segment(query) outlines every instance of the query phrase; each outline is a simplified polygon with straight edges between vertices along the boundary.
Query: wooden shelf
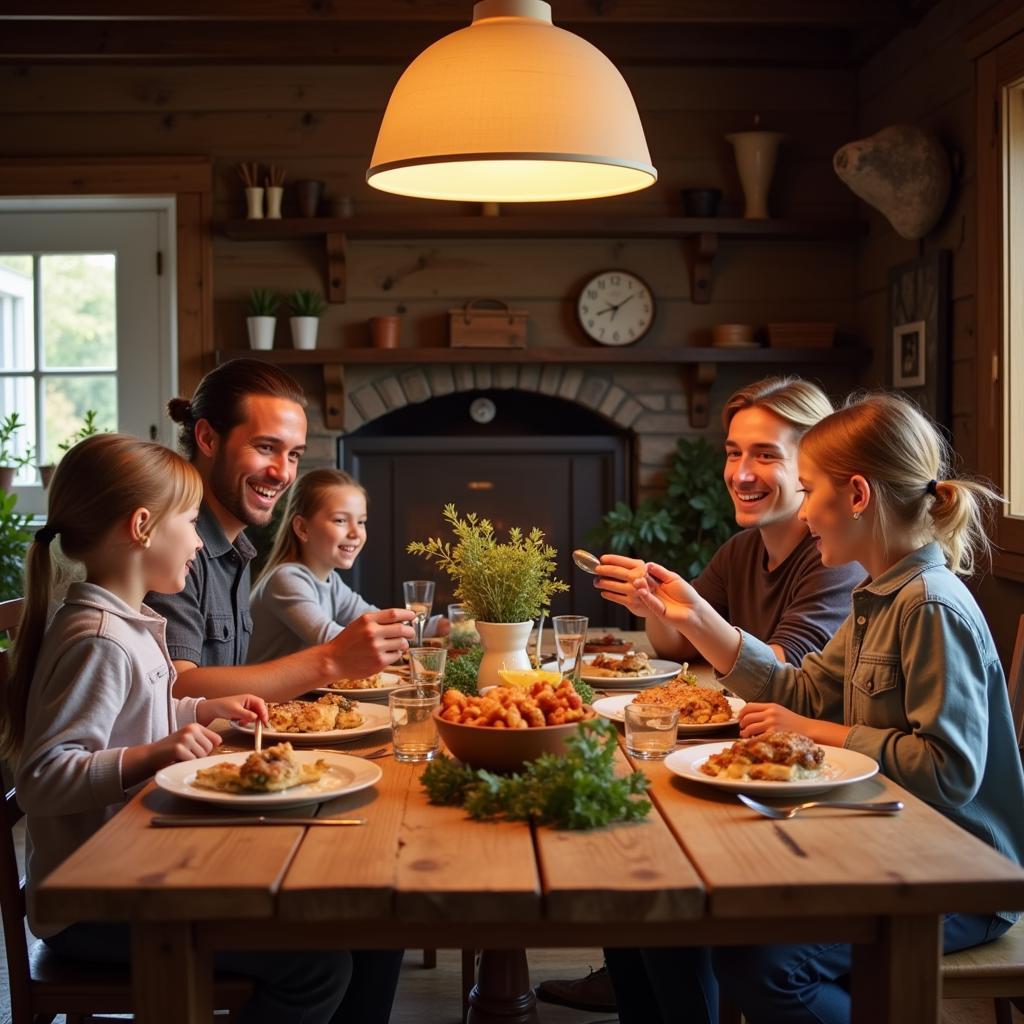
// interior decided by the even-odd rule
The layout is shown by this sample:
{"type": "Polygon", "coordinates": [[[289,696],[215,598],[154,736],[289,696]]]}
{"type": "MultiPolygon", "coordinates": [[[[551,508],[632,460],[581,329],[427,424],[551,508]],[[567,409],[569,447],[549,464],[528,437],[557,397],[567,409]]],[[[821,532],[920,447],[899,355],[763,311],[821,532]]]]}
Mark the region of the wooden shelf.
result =
{"type": "Polygon", "coordinates": [[[710,302],[714,261],[720,241],[854,241],[864,234],[864,223],[857,221],[824,221],[750,220],[739,218],[707,218],[514,214],[495,217],[476,216],[309,218],[266,220],[230,220],[223,225],[223,233],[230,239],[244,242],[321,239],[326,251],[326,293],[331,302],[346,302],[348,239],[395,239],[455,238],[460,239],[613,238],[676,239],[687,245],[693,302],[700,304],[710,302]]]}
{"type": "Polygon", "coordinates": [[[334,429],[344,430],[344,370],[346,366],[364,365],[395,366],[476,364],[617,365],[675,365],[681,367],[686,377],[690,424],[696,428],[707,426],[709,416],[709,393],[720,363],[738,363],[768,365],[795,364],[831,364],[858,366],[867,361],[870,353],[862,348],[738,348],[679,346],[675,347],[617,348],[590,348],[574,347],[517,349],[419,348],[380,349],[374,348],[326,348],[311,350],[278,349],[268,350],[219,350],[216,354],[218,363],[234,358],[249,357],[283,365],[319,366],[324,377],[324,424],[334,429]]]}

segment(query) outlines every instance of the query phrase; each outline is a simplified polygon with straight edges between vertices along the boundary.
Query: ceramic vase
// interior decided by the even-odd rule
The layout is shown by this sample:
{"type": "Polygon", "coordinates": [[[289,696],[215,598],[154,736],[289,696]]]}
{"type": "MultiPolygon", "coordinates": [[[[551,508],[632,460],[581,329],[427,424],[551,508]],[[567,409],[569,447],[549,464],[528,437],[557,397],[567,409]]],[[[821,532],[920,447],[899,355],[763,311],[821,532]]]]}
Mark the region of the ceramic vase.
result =
{"type": "Polygon", "coordinates": [[[247,209],[247,219],[263,219],[264,215],[264,189],[261,187],[247,187],[245,190],[247,209]]]}
{"type": "Polygon", "coordinates": [[[0,466],[0,491],[7,492],[11,490],[17,470],[17,468],[12,466],[0,466]]]}
{"type": "Polygon", "coordinates": [[[271,316],[249,316],[246,321],[250,345],[253,350],[269,350],[273,348],[273,344],[276,322],[276,318],[271,316]]]}
{"type": "Polygon", "coordinates": [[[498,673],[502,669],[528,669],[532,667],[526,648],[533,625],[532,620],[515,623],[495,623],[476,620],[475,624],[484,652],[479,669],[477,682],[479,687],[491,685],[501,685],[502,681],[498,673]]]}
{"type": "Polygon", "coordinates": [[[384,315],[386,316],[372,317],[369,321],[373,346],[381,348],[398,348],[400,340],[401,317],[397,315],[384,315]]]}
{"type": "Polygon", "coordinates": [[[767,201],[779,145],[786,137],[783,133],[764,131],[749,131],[727,134],[726,138],[734,147],[738,171],[746,202],[744,217],[748,219],[765,219],[769,217],[767,201]]]}
{"type": "Polygon", "coordinates": [[[44,489],[48,488],[52,479],[56,467],[55,464],[43,464],[36,467],[40,476],[41,484],[44,489]]]}
{"type": "Polygon", "coordinates": [[[283,187],[279,186],[270,186],[266,188],[266,219],[281,219],[281,208],[283,193],[283,187]]]}
{"type": "Polygon", "coordinates": [[[290,322],[293,344],[296,349],[313,350],[316,346],[317,333],[319,318],[307,316],[290,317],[290,322]]]}

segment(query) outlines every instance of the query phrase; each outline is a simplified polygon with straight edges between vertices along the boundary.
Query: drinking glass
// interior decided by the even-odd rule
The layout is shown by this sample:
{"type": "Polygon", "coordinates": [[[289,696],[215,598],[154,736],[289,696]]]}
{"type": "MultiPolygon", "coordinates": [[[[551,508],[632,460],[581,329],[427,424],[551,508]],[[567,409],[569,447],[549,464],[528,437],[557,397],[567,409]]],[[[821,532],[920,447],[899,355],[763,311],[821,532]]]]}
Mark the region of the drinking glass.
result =
{"type": "Polygon", "coordinates": [[[588,626],[587,616],[565,615],[551,617],[555,639],[556,655],[559,671],[563,678],[569,677],[575,686],[580,681],[583,648],[588,626]]]}
{"type": "Polygon", "coordinates": [[[436,686],[409,686],[395,689],[389,695],[388,700],[393,738],[393,751],[396,762],[417,763],[432,760],[439,750],[439,736],[432,713],[440,706],[440,689],[436,686]]]}
{"type": "Polygon", "coordinates": [[[434,581],[421,580],[403,581],[403,590],[405,606],[408,610],[413,611],[416,616],[413,623],[415,634],[415,643],[417,647],[423,647],[423,634],[425,622],[430,615],[433,603],[435,586],[434,581]]]}
{"type": "Polygon", "coordinates": [[[447,650],[442,647],[414,647],[409,649],[410,683],[422,689],[428,687],[440,687],[443,681],[447,650]]]}
{"type": "Polygon", "coordinates": [[[480,642],[475,627],[475,620],[470,616],[467,605],[460,603],[453,603],[448,605],[448,617],[450,624],[449,638],[452,647],[462,649],[472,647],[480,642]]]}
{"type": "Polygon", "coordinates": [[[675,745],[679,715],[679,709],[655,705],[630,703],[624,709],[626,748],[628,754],[639,759],[648,760],[659,760],[665,758],[673,749],[675,745]]]}

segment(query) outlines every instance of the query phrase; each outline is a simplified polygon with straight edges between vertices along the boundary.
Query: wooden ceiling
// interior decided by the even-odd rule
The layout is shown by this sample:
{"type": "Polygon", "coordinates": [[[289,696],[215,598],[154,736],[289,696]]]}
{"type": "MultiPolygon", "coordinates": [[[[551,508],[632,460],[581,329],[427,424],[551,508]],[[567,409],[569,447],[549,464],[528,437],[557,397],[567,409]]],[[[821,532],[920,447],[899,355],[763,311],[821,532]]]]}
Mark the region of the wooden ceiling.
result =
{"type": "MultiPolygon", "coordinates": [[[[7,64],[62,63],[112,63],[205,64],[226,63],[405,63],[440,36],[470,23],[473,0],[95,0],[5,0],[0,7],[0,62],[7,64]]],[[[891,37],[916,23],[938,0],[552,0],[554,22],[587,38],[619,64],[732,64],[855,67],[891,37]]]]}

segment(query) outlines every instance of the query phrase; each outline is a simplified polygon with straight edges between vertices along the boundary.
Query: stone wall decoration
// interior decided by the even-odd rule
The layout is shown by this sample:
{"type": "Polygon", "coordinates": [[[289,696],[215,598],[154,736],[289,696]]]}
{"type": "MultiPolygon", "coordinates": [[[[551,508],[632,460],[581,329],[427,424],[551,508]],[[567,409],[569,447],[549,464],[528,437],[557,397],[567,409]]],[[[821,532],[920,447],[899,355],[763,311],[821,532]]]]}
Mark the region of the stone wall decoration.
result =
{"type": "Polygon", "coordinates": [[[913,125],[891,125],[867,138],[846,144],[837,151],[833,159],[833,166],[840,179],[858,196],[881,212],[900,236],[912,240],[923,238],[936,224],[945,208],[951,188],[950,160],[943,146],[932,133],[913,125]]]}
{"type": "Polygon", "coordinates": [[[951,358],[949,339],[950,305],[949,300],[950,250],[935,250],[915,260],[892,268],[888,276],[890,342],[888,350],[889,383],[909,395],[936,421],[947,428],[951,426],[950,412],[951,358]]]}

